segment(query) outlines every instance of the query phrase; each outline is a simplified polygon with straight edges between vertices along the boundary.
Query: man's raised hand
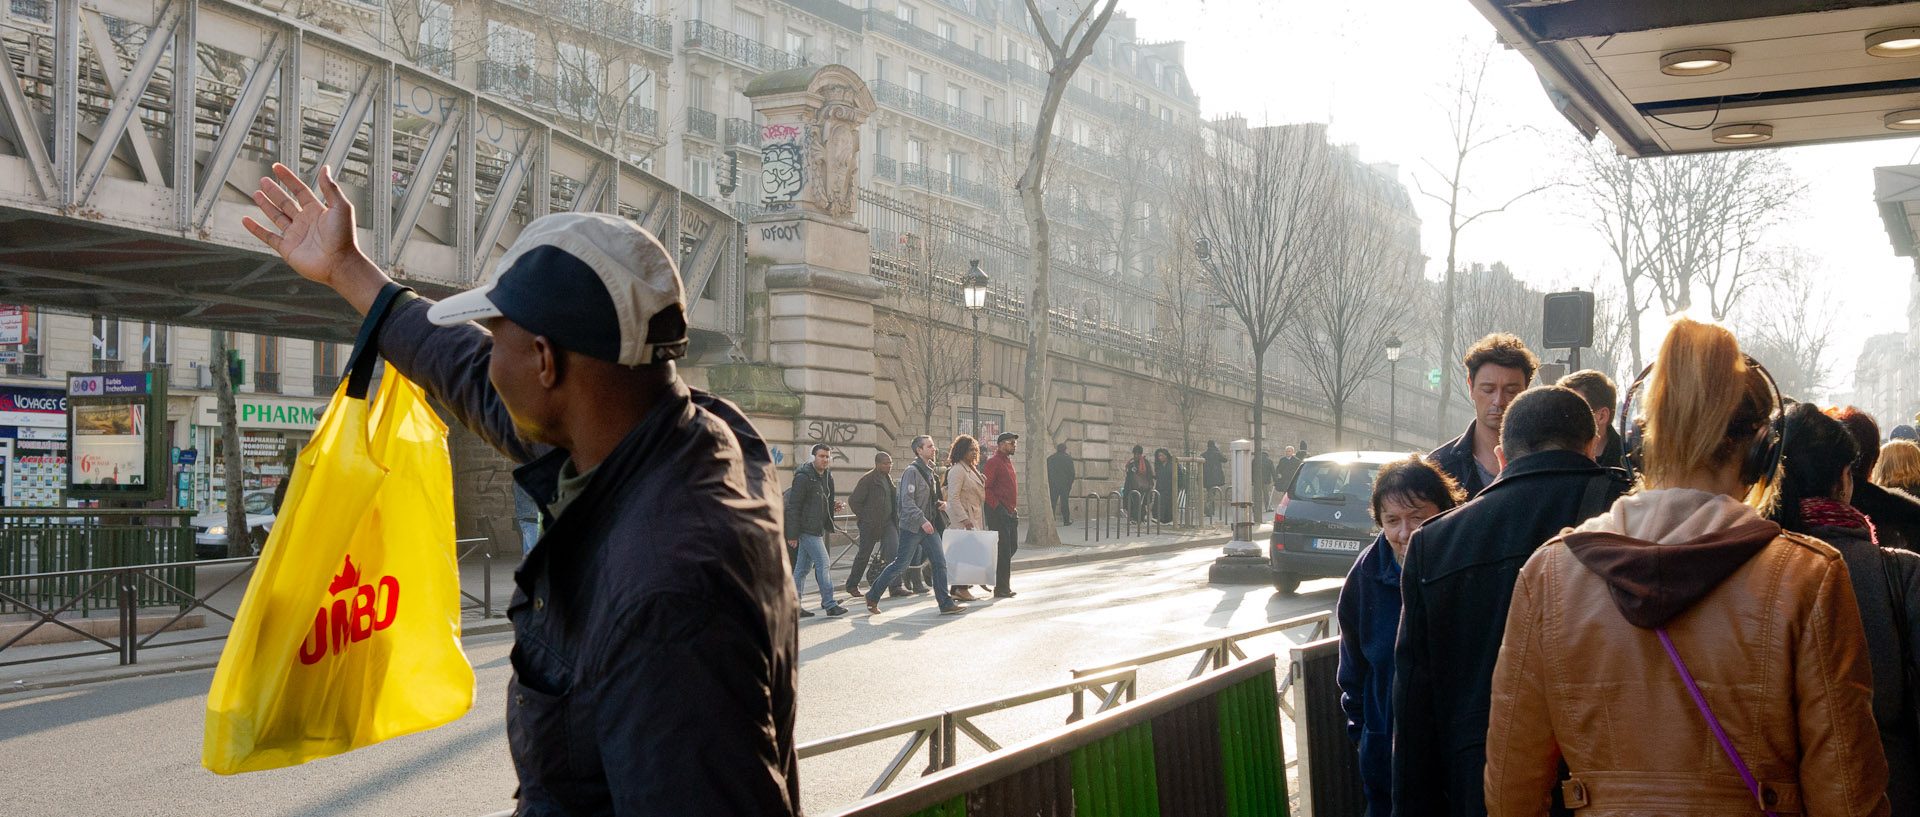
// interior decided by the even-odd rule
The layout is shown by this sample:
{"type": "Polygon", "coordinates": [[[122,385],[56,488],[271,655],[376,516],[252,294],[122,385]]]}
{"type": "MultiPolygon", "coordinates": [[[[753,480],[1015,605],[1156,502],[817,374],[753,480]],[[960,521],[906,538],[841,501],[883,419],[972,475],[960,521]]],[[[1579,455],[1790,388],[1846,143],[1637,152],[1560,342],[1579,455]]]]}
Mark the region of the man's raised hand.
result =
{"type": "Polygon", "coordinates": [[[333,179],[330,168],[322,166],[319,175],[320,196],[287,167],[276,162],[272,167],[274,177],[263,177],[251,197],[272,228],[250,217],[243,218],[243,227],[276,252],[303,278],[331,287],[342,294],[358,311],[365,312],[387,279],[358,248],[353,207],[333,179]]]}

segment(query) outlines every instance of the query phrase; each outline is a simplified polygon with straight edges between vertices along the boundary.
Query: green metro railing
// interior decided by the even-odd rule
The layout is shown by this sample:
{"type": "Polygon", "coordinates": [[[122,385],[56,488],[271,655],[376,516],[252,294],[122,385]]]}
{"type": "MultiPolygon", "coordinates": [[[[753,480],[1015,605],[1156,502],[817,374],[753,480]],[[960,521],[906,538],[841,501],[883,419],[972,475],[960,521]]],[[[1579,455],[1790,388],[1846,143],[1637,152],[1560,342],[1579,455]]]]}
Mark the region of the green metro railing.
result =
{"type": "Polygon", "coordinates": [[[1039,814],[1074,815],[1078,817],[1289,817],[1289,807],[1279,715],[1277,667],[1274,655],[1265,653],[1033,740],[930,776],[913,786],[883,798],[866,801],[840,813],[840,817],[992,817],[1039,814]]]}

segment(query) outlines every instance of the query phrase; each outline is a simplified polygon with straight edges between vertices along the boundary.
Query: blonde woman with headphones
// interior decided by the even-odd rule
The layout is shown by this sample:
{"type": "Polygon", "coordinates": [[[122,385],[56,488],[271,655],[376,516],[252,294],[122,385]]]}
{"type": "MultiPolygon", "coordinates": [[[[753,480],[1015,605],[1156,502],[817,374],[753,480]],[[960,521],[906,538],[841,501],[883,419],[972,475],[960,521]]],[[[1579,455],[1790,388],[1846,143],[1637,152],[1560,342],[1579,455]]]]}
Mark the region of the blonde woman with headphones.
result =
{"type": "Polygon", "coordinates": [[[1568,808],[1590,815],[1644,813],[1695,815],[1763,812],[1824,817],[1886,816],[1888,771],[1871,711],[1872,684],[1867,647],[1845,563],[1837,551],[1816,539],[1783,531],[1742,500],[1769,496],[1781,458],[1772,418],[1780,401],[1770,379],[1724,328],[1682,318],[1675,322],[1645,380],[1644,490],[1619,499],[1608,512],[1546,543],[1520,572],[1493,681],[1485,779],[1489,817],[1546,816],[1556,787],[1568,808]]]}

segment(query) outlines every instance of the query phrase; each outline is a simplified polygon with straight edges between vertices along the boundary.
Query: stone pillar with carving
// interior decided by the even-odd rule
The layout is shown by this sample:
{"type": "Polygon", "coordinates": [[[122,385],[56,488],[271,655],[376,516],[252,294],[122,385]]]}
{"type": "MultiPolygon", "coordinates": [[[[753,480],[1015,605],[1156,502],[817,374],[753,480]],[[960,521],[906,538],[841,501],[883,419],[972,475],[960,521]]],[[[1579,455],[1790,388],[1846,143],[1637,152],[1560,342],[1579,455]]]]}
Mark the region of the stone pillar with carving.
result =
{"type": "Polygon", "coordinates": [[[861,127],[875,107],[865,83],[846,66],[826,65],[762,74],[744,90],[763,120],[761,200],[769,211],[753,218],[747,227],[749,268],[765,272],[768,362],[782,368],[786,385],[801,398],[786,464],[804,462],[813,443],[826,442],[846,457],[835,456],[836,467],[857,472],[870,468],[876,441],[874,302],[885,290],[870,272],[871,247],[867,229],[854,222],[861,127]]]}

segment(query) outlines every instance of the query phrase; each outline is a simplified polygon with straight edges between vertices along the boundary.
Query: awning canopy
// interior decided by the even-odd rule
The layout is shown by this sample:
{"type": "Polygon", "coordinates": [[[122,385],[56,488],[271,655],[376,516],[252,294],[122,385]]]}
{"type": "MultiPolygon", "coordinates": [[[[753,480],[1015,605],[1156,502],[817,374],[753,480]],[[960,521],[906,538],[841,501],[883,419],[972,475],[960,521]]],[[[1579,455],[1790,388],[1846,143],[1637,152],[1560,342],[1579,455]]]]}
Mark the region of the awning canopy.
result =
{"type": "Polygon", "coordinates": [[[1920,31],[1905,34],[1894,30],[1920,26],[1920,3],[1872,0],[1469,0],[1495,27],[1503,41],[1522,53],[1537,69],[1556,108],[1588,136],[1603,131],[1624,155],[1645,157],[1763,145],[1771,147],[1904,136],[1911,133],[1890,126],[1889,114],[1914,110],[1909,128],[1920,131],[1920,31]],[[1869,39],[1878,34],[1892,45],[1879,50],[1904,56],[1877,56],[1868,52],[1869,39]]]}

